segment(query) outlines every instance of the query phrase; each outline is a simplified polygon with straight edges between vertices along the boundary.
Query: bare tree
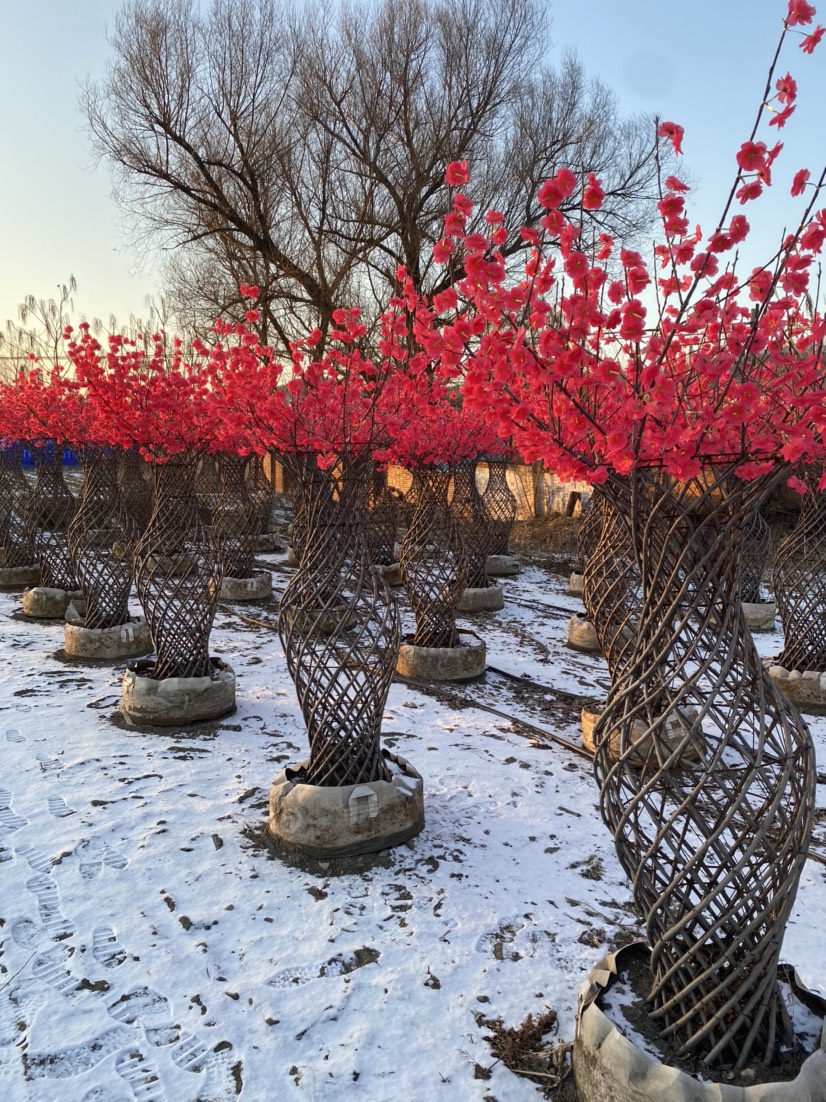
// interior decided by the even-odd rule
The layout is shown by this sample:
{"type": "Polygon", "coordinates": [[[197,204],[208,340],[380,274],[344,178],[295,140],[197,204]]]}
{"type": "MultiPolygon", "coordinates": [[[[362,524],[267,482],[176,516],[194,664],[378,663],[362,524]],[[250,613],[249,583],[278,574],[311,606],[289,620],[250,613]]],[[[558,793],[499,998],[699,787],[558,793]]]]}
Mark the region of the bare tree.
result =
{"type": "Polygon", "coordinates": [[[74,311],[74,295],[78,289],[75,276],[70,275],[69,280],[57,287],[58,294],[56,298],[46,299],[29,294],[18,307],[18,320],[6,319],[4,330],[0,335],[0,377],[11,378],[34,357],[48,366],[66,362],[63,353],[63,334],[66,326],[72,323],[74,311]]]}
{"type": "MultiPolygon", "coordinates": [[[[111,38],[114,55],[105,81],[86,85],[82,100],[96,151],[116,168],[117,193],[144,239],[170,248],[169,286],[189,324],[199,329],[217,312],[239,310],[238,283],[255,283],[262,288],[263,325],[268,340],[283,345],[310,322],[326,328],[337,305],[359,304],[370,314],[386,300],[398,264],[404,262],[417,285],[426,291],[445,286],[460,273],[432,265],[431,247],[441,234],[445,206],[444,169],[450,161],[468,159],[479,211],[494,207],[520,224],[537,222],[536,190],[544,177],[561,164],[600,173],[608,199],[597,220],[628,240],[651,221],[655,177],[650,120],[621,118],[611,91],[585,75],[576,57],[565,55],[556,70],[546,63],[547,20],[541,0],[394,0],[286,9],[273,0],[214,0],[208,9],[194,0],[130,0],[118,15],[111,38]]],[[[511,252],[525,247],[515,238],[511,252]]]]}

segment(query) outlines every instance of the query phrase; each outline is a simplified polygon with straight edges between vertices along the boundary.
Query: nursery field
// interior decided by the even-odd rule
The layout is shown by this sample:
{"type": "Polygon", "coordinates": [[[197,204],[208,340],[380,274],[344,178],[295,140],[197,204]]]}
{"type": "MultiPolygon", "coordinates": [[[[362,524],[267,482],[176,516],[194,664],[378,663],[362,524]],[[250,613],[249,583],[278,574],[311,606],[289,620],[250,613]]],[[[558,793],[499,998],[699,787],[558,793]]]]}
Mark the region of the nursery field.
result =
{"type": "MultiPolygon", "coordinates": [[[[5,1102],[264,1102],[271,1099],[520,1102],[540,1097],[573,1033],[578,986],[603,954],[641,934],[608,831],[600,819],[590,761],[580,749],[579,709],[604,696],[609,680],[603,660],[564,646],[568,617],[581,603],[566,594],[566,577],[539,558],[506,584],[504,611],[459,619],[488,641],[488,671],[466,685],[393,684],[383,724],[385,745],[409,759],[425,778],[426,829],[395,850],[346,862],[287,862],[269,848],[265,835],[269,781],[281,768],[307,755],[304,728],[276,631],[277,604],[220,606],[210,648],[233,666],[238,678],[238,709],[227,719],[179,730],[132,727],[119,713],[120,668],[64,658],[62,623],[24,621],[18,593],[0,593],[0,747],[0,1097],[5,1102]],[[541,1054],[528,1066],[499,1058],[503,1029],[517,1025],[546,1014],[541,1054]],[[520,1073],[545,1068],[535,1082],[520,1073]]],[[[826,993],[826,779],[820,766],[816,833],[782,952],[810,988],[826,993]]],[[[290,578],[281,556],[267,556],[277,592],[290,578]]],[[[826,719],[810,722],[822,761],[826,759],[826,719]]],[[[764,656],[781,649],[778,634],[756,637],[764,656]]],[[[406,630],[413,620],[402,599],[406,630]]]]}

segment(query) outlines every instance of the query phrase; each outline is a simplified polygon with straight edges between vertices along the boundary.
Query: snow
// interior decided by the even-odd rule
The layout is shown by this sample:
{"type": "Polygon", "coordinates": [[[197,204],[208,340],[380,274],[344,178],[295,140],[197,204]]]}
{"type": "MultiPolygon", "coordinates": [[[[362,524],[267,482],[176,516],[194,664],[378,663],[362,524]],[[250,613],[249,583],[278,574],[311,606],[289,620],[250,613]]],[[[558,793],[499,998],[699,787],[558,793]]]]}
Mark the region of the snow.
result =
{"type": "MultiPolygon", "coordinates": [[[[211,649],[234,666],[239,686],[236,715],[188,730],[142,731],[118,719],[120,669],[62,659],[62,623],[22,621],[19,594],[0,597],[0,749],[0,1098],[5,1102],[216,1102],[280,1100],[387,1099],[518,1102],[537,1098],[537,1087],[494,1061],[477,1014],[513,1025],[552,1006],[559,1015],[559,1037],[573,1040],[577,986],[606,951],[638,932],[627,884],[600,816],[590,763],[580,754],[475,705],[523,716],[539,728],[579,745],[578,702],[564,697],[549,713],[542,693],[491,672],[480,683],[429,690],[394,683],[385,716],[385,744],[404,755],[425,776],[425,832],[357,873],[289,866],[259,844],[270,782],[281,767],[307,754],[303,726],[274,625],[276,604],[220,606],[211,649]],[[492,1070],[488,1080],[474,1078],[475,1064],[492,1070]]],[[[563,646],[568,618],[581,601],[566,595],[567,579],[533,565],[505,583],[507,602],[502,613],[459,620],[485,636],[491,666],[571,694],[599,700],[609,685],[603,660],[563,646]]],[[[826,989],[826,865],[809,861],[783,951],[809,988],[826,989]]],[[[762,654],[778,652],[778,636],[760,638],[762,654]]],[[[826,740],[826,721],[811,726],[821,750],[826,740]]],[[[274,585],[282,588],[290,574],[276,569],[274,585]]]]}

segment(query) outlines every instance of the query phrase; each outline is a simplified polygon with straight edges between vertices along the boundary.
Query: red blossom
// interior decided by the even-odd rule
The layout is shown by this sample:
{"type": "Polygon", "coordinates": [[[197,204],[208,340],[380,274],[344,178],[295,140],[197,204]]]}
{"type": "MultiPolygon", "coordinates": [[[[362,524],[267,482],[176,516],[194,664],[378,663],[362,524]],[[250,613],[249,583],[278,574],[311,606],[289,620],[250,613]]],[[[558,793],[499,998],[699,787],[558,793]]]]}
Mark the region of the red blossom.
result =
{"type": "Polygon", "coordinates": [[[585,210],[595,211],[601,209],[603,203],[605,199],[605,193],[600,183],[597,179],[594,173],[588,173],[586,185],[583,191],[583,198],[582,203],[585,210]]]}
{"type": "Polygon", "coordinates": [[[800,48],[805,53],[812,54],[823,38],[826,29],[822,26],[818,25],[812,33],[804,37],[800,44],[800,48]]]}
{"type": "Polygon", "coordinates": [[[763,190],[762,184],[758,181],[752,181],[744,184],[736,193],[738,200],[742,204],[759,197],[763,190]]]}
{"type": "Polygon", "coordinates": [[[788,71],[786,75],[778,79],[776,83],[777,98],[781,104],[788,105],[793,103],[797,94],[797,84],[788,71]]]}
{"type": "Polygon", "coordinates": [[[691,189],[685,184],[673,175],[669,175],[665,181],[665,188],[668,190],[678,192],[687,192],[691,189]]]}
{"type": "Polygon", "coordinates": [[[766,162],[767,154],[767,148],[764,142],[747,141],[742,144],[737,154],[736,159],[739,168],[745,172],[755,172],[763,168],[766,162]]]}
{"type": "Polygon", "coordinates": [[[679,155],[682,154],[682,142],[684,135],[684,128],[673,122],[662,122],[659,127],[657,132],[657,136],[668,140],[671,142],[675,153],[679,155]]]}
{"type": "Polygon", "coordinates": [[[816,12],[815,8],[804,0],[789,0],[787,16],[785,21],[787,26],[804,25],[810,23],[813,19],[816,12]]]}
{"type": "Polygon", "coordinates": [[[795,174],[791,190],[791,194],[793,197],[801,195],[804,191],[807,183],[810,177],[810,173],[808,169],[801,169],[795,174]]]}
{"type": "Polygon", "coordinates": [[[465,160],[451,162],[447,167],[445,173],[445,182],[449,187],[461,186],[467,183],[470,177],[468,167],[468,162],[465,160]]]}

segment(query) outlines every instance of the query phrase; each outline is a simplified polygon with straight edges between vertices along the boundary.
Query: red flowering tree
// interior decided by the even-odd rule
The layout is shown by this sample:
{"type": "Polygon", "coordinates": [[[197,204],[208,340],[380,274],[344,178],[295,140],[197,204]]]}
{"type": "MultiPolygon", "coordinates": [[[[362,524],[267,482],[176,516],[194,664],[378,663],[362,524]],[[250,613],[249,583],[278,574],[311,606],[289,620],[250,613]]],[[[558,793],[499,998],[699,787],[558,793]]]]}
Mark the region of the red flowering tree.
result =
{"type": "Polygon", "coordinates": [[[211,676],[213,669],[207,646],[221,583],[220,557],[215,542],[198,517],[194,488],[198,458],[214,441],[221,419],[207,379],[197,364],[185,359],[183,345],[175,339],[169,343],[161,333],[138,339],[113,334],[104,348],[85,324],[76,333],[67,332],[67,354],[74,369],[75,385],[87,404],[86,421],[91,439],[125,449],[135,449],[152,462],[155,493],[153,514],[135,549],[135,582],[155,646],[156,660],[145,669],[152,679],[211,676]]]}
{"type": "MultiPolygon", "coordinates": [[[[403,357],[393,332],[399,304],[393,304],[386,315],[377,357],[365,353],[366,331],[357,311],[338,310],[322,356],[315,355],[319,331],[293,346],[291,364],[279,363],[272,347],[262,346],[252,330],[241,324],[216,326],[217,342],[212,348],[201,347],[212,388],[227,412],[227,422],[262,451],[275,450],[298,485],[294,540],[298,545],[300,566],[281,598],[278,628],[308,730],[310,757],[299,770],[303,783],[332,787],[390,779],[389,768],[380,744],[380,727],[400,641],[396,603],[371,563],[364,526],[366,497],[376,448],[388,441],[405,416],[404,392],[396,367],[403,357]]],[[[246,315],[250,326],[258,319],[253,308],[246,315]]]]}
{"type": "MultiPolygon", "coordinates": [[[[753,1054],[769,1062],[785,1023],[776,977],[777,960],[811,831],[815,770],[811,740],[802,719],[768,680],[742,617],[739,548],[749,514],[774,484],[790,475],[795,462],[823,457],[826,410],[822,355],[826,322],[807,302],[810,271],[826,237],[826,211],[818,207],[825,177],[798,171],[791,191],[801,197],[801,219],[768,262],[742,277],[737,271],[736,248],[750,232],[745,207],[769,186],[781,146],[761,139],[763,122],[782,128],[796,107],[792,76],[776,77],[778,50],[755,126],[736,156],[736,178],[715,230],[706,236],[688,224],[685,185],[674,175],[664,180],[660,204],[664,238],[654,251],[659,271],[608,238],[586,239],[579,223],[559,210],[578,182],[563,168],[538,193],[547,212],[540,230],[521,230],[535,248],[521,279],[510,280],[501,252],[508,231],[495,211],[488,216],[490,234],[465,234],[471,200],[459,192],[445,228],[468,273],[454,299],[418,304],[417,340],[442,367],[464,377],[464,402],[483,413],[529,462],[540,460],[561,476],[596,483],[628,525],[642,592],[634,643],[626,652],[597,731],[602,810],[634,888],[652,948],[651,1013],[679,1052],[742,1065],[753,1054]],[[609,735],[620,732],[620,760],[608,759],[609,735]],[[700,739],[705,749],[699,762],[688,754],[700,739]],[[645,768],[640,769],[639,731],[644,735],[645,768]]],[[[813,7],[791,0],[780,42],[812,23],[813,7]]],[[[680,152],[681,127],[662,122],[656,138],[680,152]]],[[[597,209],[604,198],[598,179],[587,180],[582,207],[597,209]]],[[[799,43],[809,54],[824,33],[819,26],[799,43]]]]}
{"type": "Polygon", "coordinates": [[[466,490],[451,509],[449,494],[451,483],[463,465],[475,481],[475,463],[479,457],[500,444],[496,435],[483,419],[463,409],[457,393],[451,393],[433,372],[433,367],[422,350],[416,350],[410,360],[427,369],[414,372],[419,382],[415,418],[397,432],[393,443],[381,454],[384,459],[408,468],[413,476],[416,507],[403,542],[400,562],[402,577],[416,620],[413,646],[429,648],[451,648],[457,646],[456,611],[463,592],[471,584],[485,583],[484,564],[489,552],[489,534],[478,492],[473,497],[467,477],[466,490]]]}
{"type": "Polygon", "coordinates": [[[20,371],[11,382],[3,386],[2,403],[3,436],[8,441],[26,442],[31,448],[37,471],[36,483],[31,493],[18,497],[21,504],[25,501],[23,527],[29,536],[40,567],[41,585],[70,592],[78,588],[69,550],[68,530],[76,509],[76,502],[63,478],[63,449],[67,445],[66,426],[71,420],[67,406],[69,396],[59,368],[45,370],[33,361],[29,367],[20,371]]]}

